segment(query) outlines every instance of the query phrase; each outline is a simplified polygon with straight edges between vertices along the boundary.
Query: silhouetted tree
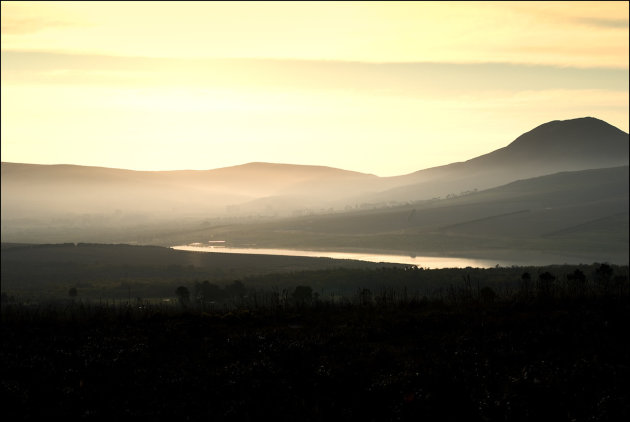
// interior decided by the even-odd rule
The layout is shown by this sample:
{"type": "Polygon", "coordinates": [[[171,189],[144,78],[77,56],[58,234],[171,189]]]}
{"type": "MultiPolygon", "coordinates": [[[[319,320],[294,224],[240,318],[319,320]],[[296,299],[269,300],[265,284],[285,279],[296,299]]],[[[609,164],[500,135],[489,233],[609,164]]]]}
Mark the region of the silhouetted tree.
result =
{"type": "Polygon", "coordinates": [[[496,298],[496,294],[494,290],[490,287],[488,286],[484,286],[486,287],[481,288],[480,293],[479,291],[480,301],[485,304],[489,304],[494,302],[496,298]]]}
{"type": "Polygon", "coordinates": [[[68,293],[69,297],[73,300],[78,296],[78,292],[76,288],[74,287],[73,287],[69,289],[68,293]]]}
{"type": "Polygon", "coordinates": [[[183,307],[187,307],[190,301],[190,293],[188,289],[184,286],[180,286],[176,289],[175,293],[178,299],[181,306],[183,307]]]}
{"type": "Polygon", "coordinates": [[[225,287],[225,292],[226,290],[227,295],[233,299],[243,299],[246,293],[246,289],[243,283],[238,280],[236,280],[231,283],[225,287]]]}
{"type": "Polygon", "coordinates": [[[195,283],[195,298],[202,306],[207,303],[222,300],[225,296],[225,291],[218,286],[206,280],[201,283],[195,283]]]}
{"type": "Polygon", "coordinates": [[[312,294],[313,292],[311,286],[296,286],[296,287],[292,295],[292,297],[296,303],[303,304],[312,300],[312,294]]]}
{"type": "Polygon", "coordinates": [[[531,286],[531,276],[529,272],[526,272],[522,274],[521,279],[521,295],[525,297],[526,298],[530,296],[531,286]]]}
{"type": "Polygon", "coordinates": [[[615,290],[615,294],[620,297],[624,295],[624,291],[628,284],[628,277],[624,275],[618,275],[613,278],[612,282],[612,286],[615,290]]]}
{"type": "Polygon", "coordinates": [[[365,305],[369,305],[373,303],[373,295],[371,290],[366,288],[362,289],[358,292],[358,300],[359,304],[365,306],[365,305]]]}
{"type": "Polygon", "coordinates": [[[551,273],[546,271],[539,275],[538,284],[538,295],[542,297],[547,297],[551,295],[552,287],[554,281],[555,281],[556,277],[551,273]]]}
{"type": "Polygon", "coordinates": [[[571,295],[579,296],[583,296],[585,294],[586,286],[586,277],[584,273],[579,269],[575,269],[573,273],[567,275],[568,285],[569,290],[571,295]]]}
{"type": "Polygon", "coordinates": [[[603,262],[597,269],[595,273],[595,281],[597,286],[602,294],[606,294],[610,293],[611,289],[611,281],[613,273],[613,270],[611,266],[603,262]]]}

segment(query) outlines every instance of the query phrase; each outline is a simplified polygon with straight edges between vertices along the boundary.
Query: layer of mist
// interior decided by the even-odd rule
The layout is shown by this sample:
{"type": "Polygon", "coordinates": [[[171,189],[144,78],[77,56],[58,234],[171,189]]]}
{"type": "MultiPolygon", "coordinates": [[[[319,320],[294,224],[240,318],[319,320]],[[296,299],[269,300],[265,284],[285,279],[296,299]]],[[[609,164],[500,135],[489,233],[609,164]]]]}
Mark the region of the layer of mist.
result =
{"type": "Polygon", "coordinates": [[[527,132],[503,148],[469,160],[394,177],[384,177],[321,166],[257,163],[203,171],[138,171],[69,165],[40,165],[2,162],[1,171],[2,242],[38,243],[65,242],[115,242],[169,245],[227,237],[234,245],[309,248],[363,249],[471,256],[481,250],[536,249],[556,238],[566,238],[553,247],[583,251],[607,249],[616,256],[627,252],[628,202],[627,194],[628,134],[596,118],[586,118],[548,122],[527,132]],[[553,179],[535,179],[555,175],[553,179]]]}

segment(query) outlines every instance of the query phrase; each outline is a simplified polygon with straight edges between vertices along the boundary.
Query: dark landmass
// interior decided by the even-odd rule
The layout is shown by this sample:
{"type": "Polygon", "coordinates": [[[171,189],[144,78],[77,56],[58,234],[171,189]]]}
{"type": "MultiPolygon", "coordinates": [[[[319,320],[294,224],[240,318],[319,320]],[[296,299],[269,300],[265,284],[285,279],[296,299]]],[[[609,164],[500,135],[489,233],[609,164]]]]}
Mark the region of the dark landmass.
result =
{"type": "Polygon", "coordinates": [[[250,420],[262,417],[277,420],[491,420],[524,421],[554,420],[597,421],[623,420],[630,415],[630,342],[627,334],[630,317],[630,287],[627,267],[598,263],[576,266],[434,269],[310,258],[192,253],[161,248],[123,245],[2,245],[2,342],[0,346],[2,415],[10,420],[72,419],[96,420],[113,419],[250,420]]]}
{"type": "MultiPolygon", "coordinates": [[[[321,298],[350,298],[363,289],[370,289],[374,294],[390,289],[405,291],[411,296],[444,297],[450,288],[457,287],[466,279],[478,289],[489,287],[499,294],[508,297],[519,289],[522,274],[528,271],[534,279],[541,273],[548,272],[565,282],[567,275],[579,270],[590,280],[596,280],[599,263],[574,265],[522,266],[483,268],[466,268],[424,269],[402,264],[287,256],[210,253],[180,251],[162,247],[94,244],[66,244],[42,245],[2,244],[1,255],[2,298],[13,296],[20,302],[42,303],[68,300],[68,289],[77,288],[77,300],[96,302],[109,300],[141,302],[176,298],[175,289],[179,286],[185,286],[195,299],[197,286],[204,281],[223,288],[236,281],[245,285],[237,303],[245,303],[242,296],[249,295],[249,300],[256,297],[260,304],[269,299],[270,292],[277,294],[291,292],[299,285],[309,286],[321,298]]],[[[628,266],[608,265],[615,276],[628,277],[628,266]]]]}
{"type": "Polygon", "coordinates": [[[58,418],[69,420],[139,419],[210,420],[338,420],[392,421],[397,420],[466,421],[620,421],[630,417],[630,343],[627,336],[630,310],[627,293],[623,296],[595,296],[480,302],[475,299],[456,302],[441,301],[386,302],[382,304],[319,304],[236,310],[225,312],[176,311],[158,307],[109,307],[80,305],[40,308],[4,304],[2,308],[3,340],[1,344],[3,416],[13,421],[58,418]]]}
{"type": "Polygon", "coordinates": [[[322,258],[189,252],[154,246],[91,244],[66,244],[32,245],[3,243],[1,253],[2,293],[34,300],[66,299],[69,288],[74,287],[78,289],[82,297],[97,299],[160,298],[173,298],[175,288],[180,284],[192,285],[195,281],[208,280],[223,284],[246,277],[332,268],[371,269],[386,267],[405,267],[399,264],[381,264],[359,261],[322,258]]]}

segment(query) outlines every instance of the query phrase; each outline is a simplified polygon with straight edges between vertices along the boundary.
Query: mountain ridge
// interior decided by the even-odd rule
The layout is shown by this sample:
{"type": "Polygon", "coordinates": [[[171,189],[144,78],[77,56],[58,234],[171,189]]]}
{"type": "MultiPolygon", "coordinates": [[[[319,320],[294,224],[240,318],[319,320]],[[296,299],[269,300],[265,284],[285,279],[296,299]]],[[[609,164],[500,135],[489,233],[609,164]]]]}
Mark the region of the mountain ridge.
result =
{"type": "MultiPolygon", "coordinates": [[[[566,142],[558,142],[558,135],[566,137],[568,131],[572,136],[589,137],[581,141],[590,141],[594,137],[602,134],[592,134],[594,130],[605,130],[608,137],[626,138],[625,147],[626,154],[620,154],[627,157],[628,145],[627,139],[628,133],[602,120],[590,116],[564,120],[555,120],[544,123],[520,135],[506,146],[464,161],[450,163],[418,170],[411,173],[401,175],[381,177],[370,173],[361,172],[323,165],[313,165],[254,161],[246,163],[216,168],[198,170],[188,169],[164,170],[138,170],[101,166],[89,166],[74,164],[39,164],[2,161],[2,165],[14,165],[67,168],[88,168],[96,170],[111,170],[141,173],[196,173],[230,171],[257,169],[263,170],[286,169],[301,169],[315,171],[330,171],[363,176],[370,176],[382,179],[393,179],[413,175],[425,171],[472,162],[503,154],[511,149],[531,148],[533,144],[539,144],[533,146],[540,147],[541,141],[549,141],[549,137],[554,137],[553,145],[564,147],[568,146],[566,142]]],[[[587,152],[606,152],[605,148],[591,149],[587,152]]],[[[606,155],[620,157],[615,153],[609,153],[606,155]]],[[[589,145],[593,143],[585,142],[589,145]]]]}
{"type": "Polygon", "coordinates": [[[326,166],[255,162],[209,170],[144,171],[63,164],[49,165],[2,162],[2,219],[50,216],[54,214],[104,214],[119,212],[167,217],[267,216],[278,216],[346,209],[366,204],[376,207],[446,196],[468,191],[488,189],[514,181],[560,172],[628,165],[628,134],[601,120],[591,117],[546,122],[521,135],[504,147],[469,160],[421,170],[407,175],[384,177],[326,166]]]}

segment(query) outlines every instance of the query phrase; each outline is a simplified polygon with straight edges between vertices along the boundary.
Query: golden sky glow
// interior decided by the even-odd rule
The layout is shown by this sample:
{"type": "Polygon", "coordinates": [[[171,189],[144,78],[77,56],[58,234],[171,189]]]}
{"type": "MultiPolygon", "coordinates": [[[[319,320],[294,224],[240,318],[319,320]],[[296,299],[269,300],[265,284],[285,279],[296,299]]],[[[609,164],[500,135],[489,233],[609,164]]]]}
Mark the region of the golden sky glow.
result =
{"type": "Polygon", "coordinates": [[[402,174],[432,166],[465,160],[503,146],[522,133],[548,121],[593,115],[628,132],[628,2],[209,2],[2,2],[2,161],[38,163],[66,163],[149,170],[174,169],[207,169],[258,161],[324,165],[384,175],[402,174]]]}

